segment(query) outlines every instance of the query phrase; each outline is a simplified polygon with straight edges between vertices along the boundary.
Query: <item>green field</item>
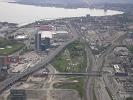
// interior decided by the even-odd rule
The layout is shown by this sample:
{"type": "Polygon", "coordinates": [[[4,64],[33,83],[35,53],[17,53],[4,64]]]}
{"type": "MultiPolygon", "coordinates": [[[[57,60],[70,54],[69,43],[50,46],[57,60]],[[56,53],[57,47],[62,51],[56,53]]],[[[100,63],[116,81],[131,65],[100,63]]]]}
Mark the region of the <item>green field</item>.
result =
{"type": "Polygon", "coordinates": [[[69,44],[65,50],[64,50],[57,56],[55,58],[52,62],[52,64],[58,71],[63,72],[84,72],[86,68],[86,55],[85,48],[84,44],[78,41],[74,41],[76,42],[70,44],[70,46],[69,44]]]}
{"type": "Polygon", "coordinates": [[[22,43],[18,43],[20,42],[13,41],[2,39],[0,37],[0,55],[9,55],[16,52],[24,47],[24,44],[22,43]]]}
{"type": "Polygon", "coordinates": [[[126,100],[133,100],[133,97],[127,97],[126,100]]]}
{"type": "MultiPolygon", "coordinates": [[[[65,49],[57,56],[55,58],[52,62],[52,64],[58,71],[63,72],[70,72],[74,73],[79,72],[85,72],[87,60],[85,49],[85,45],[81,42],[80,41],[76,41],[72,43],[65,48],[67,49],[65,49]]],[[[55,89],[56,88],[67,89],[73,89],[78,91],[78,92],[82,99],[84,95],[84,78],[86,77],[76,77],[72,78],[72,76],[67,76],[67,78],[66,82],[61,82],[54,84],[55,89]],[[70,82],[67,81],[72,81],[70,82]],[[73,81],[78,81],[76,82],[73,81]]]]}
{"type": "Polygon", "coordinates": [[[68,89],[72,89],[77,90],[79,94],[81,97],[81,99],[84,95],[84,81],[83,77],[78,77],[80,78],[71,78],[67,80],[70,81],[70,80],[73,81],[78,81],[74,83],[58,83],[54,84],[54,88],[68,89]]]}
{"type": "Polygon", "coordinates": [[[128,49],[133,55],[133,46],[129,46],[128,49]]]}

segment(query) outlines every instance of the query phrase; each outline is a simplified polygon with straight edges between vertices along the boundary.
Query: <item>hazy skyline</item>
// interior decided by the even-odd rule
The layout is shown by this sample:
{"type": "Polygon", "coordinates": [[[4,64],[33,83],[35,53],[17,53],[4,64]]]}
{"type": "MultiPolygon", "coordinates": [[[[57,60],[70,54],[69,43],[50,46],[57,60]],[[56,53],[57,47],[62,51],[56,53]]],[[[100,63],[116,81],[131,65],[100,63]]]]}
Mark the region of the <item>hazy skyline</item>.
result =
{"type": "Polygon", "coordinates": [[[30,1],[35,2],[41,2],[39,1],[43,2],[56,3],[54,2],[59,3],[86,3],[84,2],[93,3],[133,3],[133,0],[17,0],[15,1],[26,2],[32,2],[30,1]]]}

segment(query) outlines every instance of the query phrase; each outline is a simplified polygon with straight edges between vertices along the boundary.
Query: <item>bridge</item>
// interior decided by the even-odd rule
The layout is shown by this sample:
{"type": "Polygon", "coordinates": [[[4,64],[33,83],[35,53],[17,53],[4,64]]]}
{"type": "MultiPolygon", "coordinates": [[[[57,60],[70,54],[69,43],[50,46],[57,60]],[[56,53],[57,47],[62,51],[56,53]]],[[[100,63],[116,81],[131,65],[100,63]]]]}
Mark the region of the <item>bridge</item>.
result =
{"type": "Polygon", "coordinates": [[[102,77],[102,74],[104,74],[100,72],[96,72],[86,73],[69,73],[63,72],[65,73],[44,73],[47,75],[58,75],[71,76],[85,76],[98,77],[102,77]]]}
{"type": "Polygon", "coordinates": [[[111,73],[106,71],[90,71],[92,72],[87,73],[89,72],[62,72],[56,73],[46,72],[41,74],[50,75],[58,75],[61,76],[59,75],[66,76],[84,76],[97,77],[103,77],[101,76],[106,74],[111,76],[115,75],[111,73]]]}
{"type": "Polygon", "coordinates": [[[96,77],[102,77],[103,75],[107,75],[113,77],[124,77],[133,76],[132,74],[122,73],[112,73],[105,71],[94,71],[87,73],[88,72],[83,72],[79,73],[81,72],[77,73],[69,73],[65,72],[55,73],[44,73],[42,74],[49,75],[53,75],[66,76],[83,76],[96,77]]]}

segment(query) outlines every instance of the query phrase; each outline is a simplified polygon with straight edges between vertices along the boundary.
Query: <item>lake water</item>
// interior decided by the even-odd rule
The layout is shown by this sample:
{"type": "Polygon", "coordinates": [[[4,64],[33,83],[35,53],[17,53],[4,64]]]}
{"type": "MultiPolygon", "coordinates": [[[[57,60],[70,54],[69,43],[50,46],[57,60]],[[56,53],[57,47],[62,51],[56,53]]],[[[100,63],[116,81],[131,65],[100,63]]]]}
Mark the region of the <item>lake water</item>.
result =
{"type": "Polygon", "coordinates": [[[4,22],[4,21],[8,22],[17,23],[21,25],[27,24],[38,20],[45,19],[53,19],[69,17],[76,17],[87,16],[85,15],[90,14],[92,16],[104,16],[111,15],[122,14],[123,12],[111,10],[109,10],[106,12],[103,11],[105,10],[95,9],[84,8],[72,9],[59,8],[51,7],[43,7],[28,5],[16,4],[14,3],[0,2],[0,21],[4,22]]]}

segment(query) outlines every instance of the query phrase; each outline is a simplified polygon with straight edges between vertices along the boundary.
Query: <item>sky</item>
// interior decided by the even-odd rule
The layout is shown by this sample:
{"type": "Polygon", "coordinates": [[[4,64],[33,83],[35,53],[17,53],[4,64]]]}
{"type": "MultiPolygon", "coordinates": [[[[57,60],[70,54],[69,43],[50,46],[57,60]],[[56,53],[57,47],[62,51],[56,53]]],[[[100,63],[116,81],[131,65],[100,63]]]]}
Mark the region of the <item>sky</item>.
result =
{"type": "Polygon", "coordinates": [[[97,2],[101,2],[104,3],[102,2],[111,3],[133,3],[133,0],[86,0],[86,2],[97,3],[97,2]]]}
{"type": "MultiPolygon", "coordinates": [[[[81,0],[81,1],[87,2],[87,3],[98,3],[98,2],[102,2],[102,3],[133,3],[133,0],[81,0]]],[[[15,0],[0,0],[0,1],[15,1],[15,0]]],[[[27,1],[27,0],[19,0],[19,1],[27,1]]],[[[51,0],[51,1],[54,1],[54,0],[51,0]]],[[[80,0],[77,0],[77,1],[80,1],[80,0]]],[[[61,0],[62,2],[63,0],[61,0]]],[[[64,0],[64,1],[66,1],[64,0]]],[[[48,0],[49,1],[49,0],[48,0]]],[[[58,0],[57,0],[58,1],[58,0]]],[[[59,1],[60,1],[60,0],[59,1]]],[[[76,1],[76,0],[75,1],[76,1]]]]}

